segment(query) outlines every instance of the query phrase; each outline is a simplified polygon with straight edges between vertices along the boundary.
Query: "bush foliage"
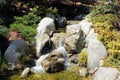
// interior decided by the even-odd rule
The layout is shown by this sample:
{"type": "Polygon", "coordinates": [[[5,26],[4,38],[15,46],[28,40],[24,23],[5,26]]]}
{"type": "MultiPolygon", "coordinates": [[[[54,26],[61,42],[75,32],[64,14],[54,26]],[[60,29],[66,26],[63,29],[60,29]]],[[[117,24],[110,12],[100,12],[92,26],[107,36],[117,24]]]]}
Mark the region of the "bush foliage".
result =
{"type": "Polygon", "coordinates": [[[16,30],[20,32],[21,32],[21,34],[25,39],[26,40],[30,42],[32,42],[34,39],[35,34],[36,36],[36,29],[37,25],[39,22],[41,18],[39,16],[35,15],[32,13],[27,13],[29,14],[22,16],[24,17],[13,17],[15,18],[15,22],[10,25],[10,30],[16,30]]]}
{"type": "Polygon", "coordinates": [[[109,13],[113,14],[117,14],[119,12],[120,8],[119,4],[115,2],[105,2],[102,4],[98,4],[100,5],[96,6],[96,8],[91,10],[90,15],[90,17],[93,17],[99,14],[104,14],[102,15],[107,14],[111,14],[109,13]]]}
{"type": "Polygon", "coordinates": [[[87,50],[85,49],[83,49],[79,56],[79,59],[80,63],[82,66],[86,66],[87,64],[87,50]]]}
{"type": "Polygon", "coordinates": [[[0,35],[4,36],[6,39],[9,31],[9,29],[3,26],[1,27],[0,28],[0,35]]]}
{"type": "Polygon", "coordinates": [[[105,63],[104,61],[103,66],[106,66],[118,68],[120,71],[120,61],[119,63],[120,57],[120,35],[119,37],[120,33],[116,30],[113,28],[116,27],[112,24],[117,22],[119,21],[118,14],[119,7],[117,3],[113,2],[109,2],[105,3],[102,7],[102,5],[97,6],[96,9],[93,9],[90,14],[89,17],[90,15],[90,22],[91,20],[94,24],[95,31],[99,34],[98,37],[99,41],[100,39],[106,47],[108,51],[109,56],[106,60],[105,58],[105,63]]]}

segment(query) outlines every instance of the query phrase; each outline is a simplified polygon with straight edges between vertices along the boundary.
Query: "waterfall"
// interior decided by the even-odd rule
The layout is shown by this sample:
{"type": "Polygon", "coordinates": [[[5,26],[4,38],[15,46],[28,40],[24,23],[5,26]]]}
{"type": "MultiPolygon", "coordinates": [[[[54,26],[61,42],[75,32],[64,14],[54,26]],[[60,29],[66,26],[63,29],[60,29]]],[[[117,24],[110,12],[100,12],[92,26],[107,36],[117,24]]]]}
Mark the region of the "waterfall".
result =
{"type": "Polygon", "coordinates": [[[44,72],[44,68],[42,67],[41,62],[50,54],[48,54],[40,56],[38,60],[35,61],[36,65],[33,67],[31,69],[32,72],[37,73],[44,72]]]}
{"type": "MultiPolygon", "coordinates": [[[[46,58],[47,57],[53,53],[48,53],[44,55],[41,55],[38,60],[36,60],[36,66],[32,67],[31,70],[32,72],[37,73],[45,72],[45,68],[41,65],[41,62],[45,60],[46,58]]],[[[65,69],[69,69],[68,68],[70,64],[67,60],[66,53],[66,51],[64,47],[62,46],[61,46],[56,49],[52,51],[54,52],[58,52],[62,53],[62,55],[64,59],[65,62],[64,63],[65,69]]]]}

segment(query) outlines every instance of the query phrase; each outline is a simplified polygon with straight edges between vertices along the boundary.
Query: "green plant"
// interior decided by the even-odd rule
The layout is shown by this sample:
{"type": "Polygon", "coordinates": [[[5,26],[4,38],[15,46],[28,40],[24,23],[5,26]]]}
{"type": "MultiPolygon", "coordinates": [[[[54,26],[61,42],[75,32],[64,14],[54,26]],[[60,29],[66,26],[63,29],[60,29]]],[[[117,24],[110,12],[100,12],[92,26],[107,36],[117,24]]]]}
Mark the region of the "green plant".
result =
{"type": "Polygon", "coordinates": [[[31,28],[36,28],[37,26],[37,25],[41,19],[41,17],[36,15],[32,13],[27,13],[29,14],[22,16],[24,17],[18,17],[16,16],[14,17],[15,21],[13,24],[15,23],[16,24],[22,24],[26,26],[33,27],[31,28]]]}
{"type": "Polygon", "coordinates": [[[83,49],[79,56],[79,60],[81,65],[84,66],[86,66],[87,62],[87,53],[86,49],[83,49]]]}
{"type": "Polygon", "coordinates": [[[32,42],[34,39],[35,34],[36,36],[36,29],[33,28],[29,26],[24,26],[26,25],[22,24],[18,23],[20,24],[14,23],[10,25],[10,30],[16,30],[20,32],[21,32],[21,34],[25,40],[30,41],[28,42],[32,42]]]}
{"type": "Polygon", "coordinates": [[[120,52],[117,53],[107,58],[104,62],[102,66],[113,67],[114,68],[118,68],[120,71],[120,52]]]}
{"type": "Polygon", "coordinates": [[[51,13],[55,15],[58,13],[58,9],[55,7],[50,7],[48,8],[44,6],[41,5],[37,6],[36,6],[29,12],[35,14],[42,17],[42,18],[46,16],[46,13],[51,13]]]}
{"type": "Polygon", "coordinates": [[[97,22],[99,22],[104,23],[102,22],[109,23],[107,24],[111,26],[112,21],[113,22],[116,22],[118,19],[117,15],[113,14],[99,14],[95,16],[90,19],[90,21],[91,21],[95,24],[97,22]]]}
{"type": "Polygon", "coordinates": [[[24,17],[16,17],[15,15],[14,19],[15,17],[15,21],[10,25],[10,30],[16,30],[20,32],[21,32],[22,35],[27,41],[32,42],[34,39],[35,34],[36,36],[36,29],[37,25],[41,19],[41,17],[36,15],[32,13],[27,13],[29,14],[22,16],[24,17]]]}
{"type": "Polygon", "coordinates": [[[86,77],[81,77],[76,74],[76,73],[69,71],[61,71],[63,72],[55,73],[49,73],[51,74],[47,73],[37,74],[33,74],[25,78],[21,78],[19,75],[21,74],[17,75],[19,74],[16,74],[12,76],[11,76],[9,80],[17,80],[15,79],[20,80],[91,80],[91,77],[90,76],[86,77]]]}
{"type": "Polygon", "coordinates": [[[51,7],[47,9],[47,12],[54,13],[52,14],[57,14],[58,10],[56,7],[51,7]]]}
{"type": "Polygon", "coordinates": [[[9,31],[9,29],[3,26],[1,27],[0,28],[0,35],[4,36],[6,39],[9,31]]]}
{"type": "Polygon", "coordinates": [[[89,16],[90,17],[92,18],[93,17],[99,14],[117,14],[119,10],[119,4],[116,2],[110,2],[106,1],[108,2],[104,2],[104,4],[100,4],[97,6],[95,7],[97,8],[93,8],[90,13],[89,16]]]}

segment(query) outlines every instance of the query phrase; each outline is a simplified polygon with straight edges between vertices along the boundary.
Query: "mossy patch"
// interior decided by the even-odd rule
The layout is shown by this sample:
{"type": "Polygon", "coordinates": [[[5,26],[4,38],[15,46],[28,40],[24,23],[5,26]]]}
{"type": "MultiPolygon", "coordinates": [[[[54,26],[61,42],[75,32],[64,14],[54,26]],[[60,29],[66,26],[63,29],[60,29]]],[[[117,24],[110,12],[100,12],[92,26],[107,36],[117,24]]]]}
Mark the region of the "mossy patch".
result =
{"type": "Polygon", "coordinates": [[[50,73],[35,74],[32,74],[25,78],[22,78],[19,76],[20,74],[15,75],[11,76],[9,80],[91,80],[91,77],[90,76],[86,77],[81,77],[79,76],[75,73],[71,71],[61,71],[63,72],[55,73],[50,74],[52,73],[48,74],[50,73]]]}

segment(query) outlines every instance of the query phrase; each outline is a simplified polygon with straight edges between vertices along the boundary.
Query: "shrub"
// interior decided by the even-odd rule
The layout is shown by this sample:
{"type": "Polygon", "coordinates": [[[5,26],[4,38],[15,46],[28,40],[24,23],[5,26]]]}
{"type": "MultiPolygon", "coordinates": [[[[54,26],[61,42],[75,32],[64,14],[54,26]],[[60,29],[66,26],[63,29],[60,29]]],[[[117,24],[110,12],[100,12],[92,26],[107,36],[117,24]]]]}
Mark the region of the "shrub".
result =
{"type": "Polygon", "coordinates": [[[117,14],[119,12],[120,6],[115,2],[104,2],[104,4],[100,4],[99,6],[96,6],[96,8],[92,9],[89,16],[92,17],[93,17],[99,14],[117,14]]]}
{"type": "Polygon", "coordinates": [[[50,7],[48,8],[44,6],[40,5],[41,6],[36,6],[29,12],[35,14],[42,17],[42,18],[46,16],[46,13],[51,13],[55,15],[58,13],[58,9],[55,7],[50,7]]]}
{"type": "Polygon", "coordinates": [[[118,68],[119,71],[120,69],[120,52],[115,55],[111,56],[105,60],[102,66],[113,67],[114,68],[118,68]]]}
{"type": "Polygon", "coordinates": [[[29,41],[30,42],[34,41],[34,38],[36,34],[36,29],[33,28],[29,26],[25,26],[24,24],[19,24],[21,23],[17,24],[19,23],[14,23],[10,25],[10,30],[16,30],[20,32],[21,32],[21,34],[25,40],[29,41]]]}
{"type": "Polygon", "coordinates": [[[99,22],[104,23],[102,22],[109,23],[107,24],[111,26],[111,23],[114,22],[118,21],[118,19],[116,15],[114,14],[99,14],[91,18],[91,21],[94,23],[99,22]]]}
{"type": "Polygon", "coordinates": [[[13,24],[15,23],[16,24],[22,24],[26,26],[33,27],[31,28],[36,28],[37,26],[37,25],[41,19],[41,17],[36,15],[32,13],[27,13],[29,14],[22,16],[24,17],[18,17],[16,16],[14,17],[15,21],[13,24]]]}
{"type": "Polygon", "coordinates": [[[14,18],[15,20],[10,26],[10,30],[16,30],[20,32],[21,32],[22,35],[27,41],[32,42],[34,39],[35,34],[36,36],[36,29],[37,25],[41,19],[41,17],[36,15],[32,13],[27,13],[29,14],[22,16],[24,17],[19,17],[15,16],[14,18]]]}
{"type": "Polygon", "coordinates": [[[81,66],[86,66],[87,62],[87,53],[86,49],[83,49],[79,56],[79,59],[81,66]]]}
{"type": "Polygon", "coordinates": [[[9,30],[9,29],[3,26],[1,27],[0,28],[0,35],[1,35],[6,38],[7,38],[7,37],[9,30]]]}

